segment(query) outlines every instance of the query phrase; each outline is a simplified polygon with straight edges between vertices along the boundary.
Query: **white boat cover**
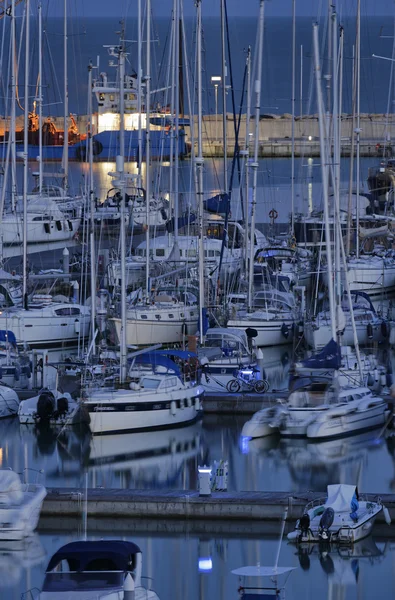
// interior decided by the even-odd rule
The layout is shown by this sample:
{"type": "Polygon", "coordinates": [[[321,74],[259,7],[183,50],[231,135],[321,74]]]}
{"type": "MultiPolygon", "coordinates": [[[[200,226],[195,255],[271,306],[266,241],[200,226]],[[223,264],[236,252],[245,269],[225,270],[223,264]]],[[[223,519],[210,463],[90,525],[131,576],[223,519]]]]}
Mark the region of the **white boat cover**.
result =
{"type": "Polygon", "coordinates": [[[342,484],[334,484],[332,485],[328,485],[327,488],[328,498],[325,504],[325,507],[330,507],[336,512],[351,512],[351,503],[357,486],[352,485],[342,484]]]}
{"type": "Polygon", "coordinates": [[[0,504],[20,504],[23,499],[23,494],[22,485],[18,474],[13,471],[9,470],[0,470],[0,504]]]}

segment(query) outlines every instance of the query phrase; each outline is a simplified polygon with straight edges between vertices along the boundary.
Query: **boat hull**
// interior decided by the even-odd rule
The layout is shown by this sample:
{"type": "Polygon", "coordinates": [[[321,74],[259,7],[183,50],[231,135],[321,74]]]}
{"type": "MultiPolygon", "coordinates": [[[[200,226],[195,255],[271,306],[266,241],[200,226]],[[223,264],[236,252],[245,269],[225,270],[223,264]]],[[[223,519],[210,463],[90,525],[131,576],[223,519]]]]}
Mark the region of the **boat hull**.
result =
{"type": "Polygon", "coordinates": [[[350,435],[377,428],[384,425],[388,417],[389,413],[381,404],[362,412],[357,411],[320,422],[314,422],[307,427],[307,437],[313,440],[317,440],[341,437],[350,435]]]}

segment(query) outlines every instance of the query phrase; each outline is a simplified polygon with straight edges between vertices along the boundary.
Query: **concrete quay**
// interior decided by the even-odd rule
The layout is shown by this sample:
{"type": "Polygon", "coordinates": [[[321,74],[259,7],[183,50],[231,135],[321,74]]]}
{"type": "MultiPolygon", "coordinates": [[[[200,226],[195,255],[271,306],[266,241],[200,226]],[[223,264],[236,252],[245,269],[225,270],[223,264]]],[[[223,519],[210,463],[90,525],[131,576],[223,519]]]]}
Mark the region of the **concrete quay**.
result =
{"type": "Polygon", "coordinates": [[[266,392],[265,394],[249,393],[210,392],[205,392],[203,400],[203,409],[205,414],[236,414],[251,415],[261,409],[272,405],[279,400],[285,401],[288,396],[288,392],[284,390],[277,392],[266,392]]]}
{"type": "MultiPolygon", "coordinates": [[[[131,519],[197,520],[228,521],[277,521],[282,519],[287,510],[286,520],[291,523],[301,516],[305,505],[309,502],[325,496],[323,492],[294,493],[290,492],[213,492],[211,496],[199,496],[198,491],[173,491],[113,489],[88,489],[85,501],[82,491],[76,488],[53,488],[48,490],[41,512],[41,519],[55,518],[55,523],[64,518],[80,517],[85,510],[88,518],[131,519]]],[[[395,494],[384,494],[380,497],[390,513],[392,520],[395,521],[395,494]]],[[[384,518],[381,512],[377,519],[377,523],[384,523],[384,518]]]]}

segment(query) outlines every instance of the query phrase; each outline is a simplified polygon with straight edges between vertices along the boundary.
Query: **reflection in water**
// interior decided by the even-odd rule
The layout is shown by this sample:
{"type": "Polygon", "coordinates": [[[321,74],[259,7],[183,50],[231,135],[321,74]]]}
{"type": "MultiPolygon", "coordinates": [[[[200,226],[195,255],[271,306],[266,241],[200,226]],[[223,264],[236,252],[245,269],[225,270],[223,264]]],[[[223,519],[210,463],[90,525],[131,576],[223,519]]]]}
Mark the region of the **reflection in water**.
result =
{"type": "Polygon", "coordinates": [[[7,598],[5,589],[13,589],[20,584],[24,572],[37,566],[43,566],[46,561],[46,553],[42,545],[38,534],[34,534],[24,539],[16,541],[10,541],[0,540],[0,598],[7,598]]]}

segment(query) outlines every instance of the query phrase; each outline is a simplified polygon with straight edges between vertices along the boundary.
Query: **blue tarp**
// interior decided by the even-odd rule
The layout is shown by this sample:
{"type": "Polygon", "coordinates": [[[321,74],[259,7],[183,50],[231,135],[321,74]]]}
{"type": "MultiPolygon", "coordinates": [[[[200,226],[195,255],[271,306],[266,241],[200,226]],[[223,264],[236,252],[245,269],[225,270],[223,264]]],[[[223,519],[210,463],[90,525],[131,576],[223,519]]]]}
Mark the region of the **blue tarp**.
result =
{"type": "Polygon", "coordinates": [[[53,555],[48,564],[47,571],[51,571],[63,560],[72,561],[74,571],[84,571],[86,566],[95,559],[102,558],[111,560],[120,571],[126,571],[129,565],[131,555],[141,552],[140,548],[135,544],[131,542],[119,540],[105,540],[101,541],[81,541],[69,543],[62,547],[53,555]]]}
{"type": "Polygon", "coordinates": [[[15,335],[12,331],[6,330],[0,330],[0,342],[8,342],[14,345],[16,345],[16,339],[15,335]]]}
{"type": "Polygon", "coordinates": [[[328,343],[319,353],[315,354],[308,358],[301,361],[302,366],[306,368],[317,369],[339,369],[341,365],[341,350],[339,345],[332,338],[328,343]]]}

